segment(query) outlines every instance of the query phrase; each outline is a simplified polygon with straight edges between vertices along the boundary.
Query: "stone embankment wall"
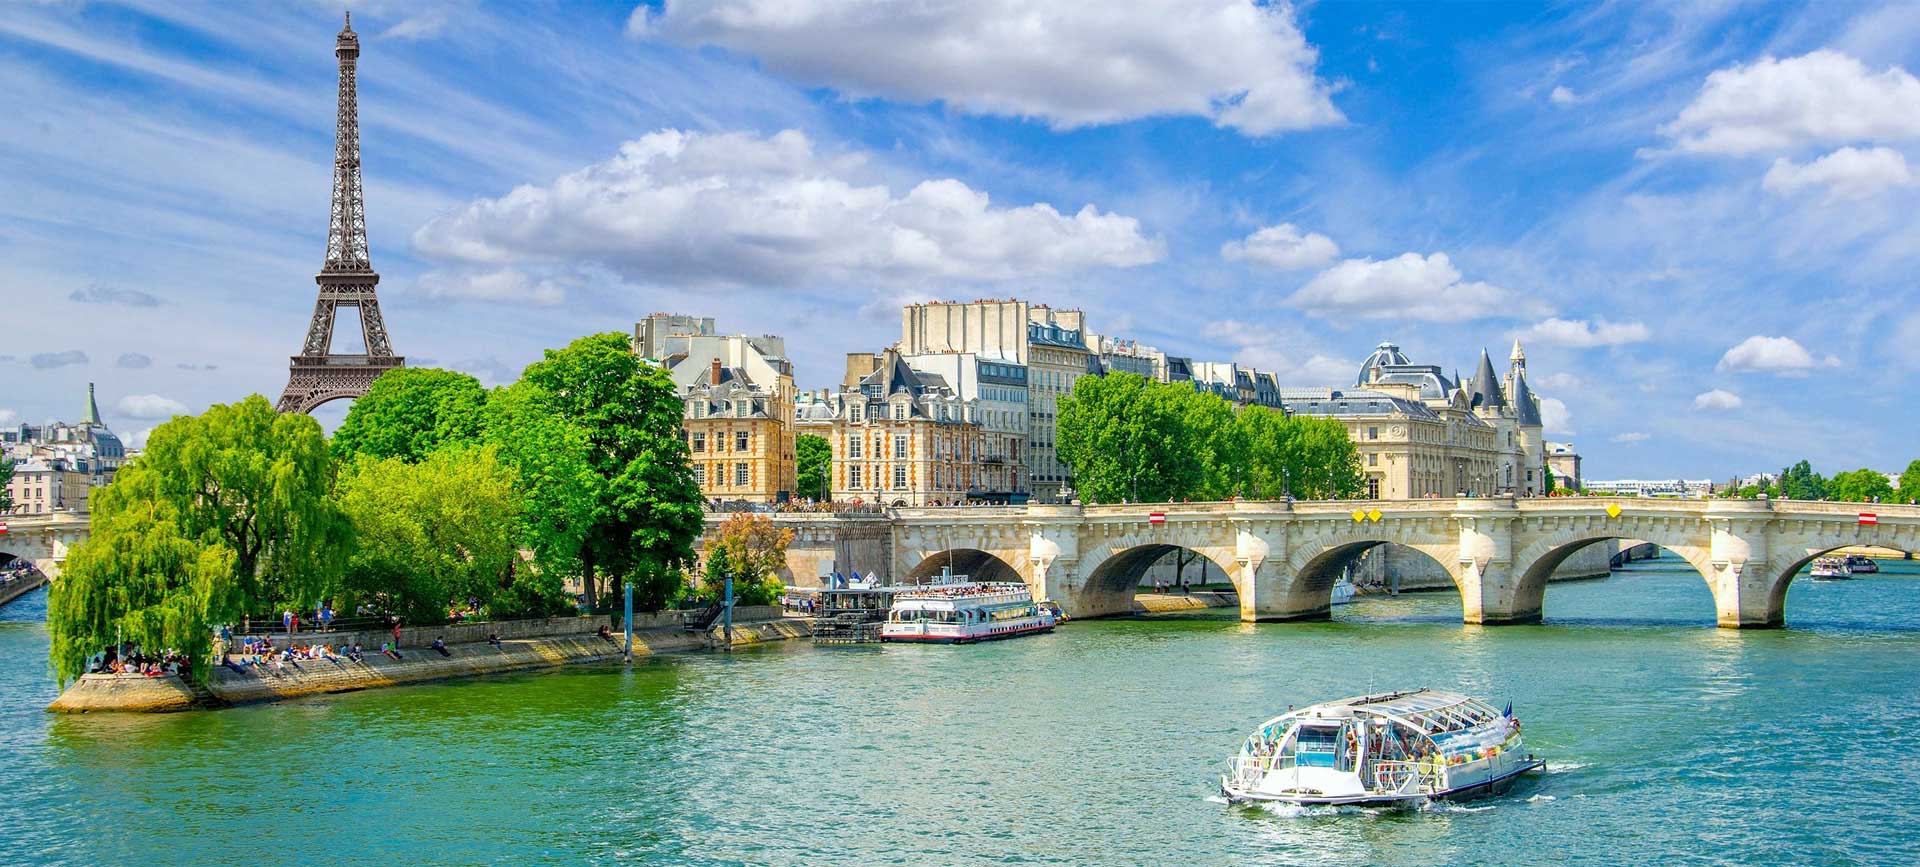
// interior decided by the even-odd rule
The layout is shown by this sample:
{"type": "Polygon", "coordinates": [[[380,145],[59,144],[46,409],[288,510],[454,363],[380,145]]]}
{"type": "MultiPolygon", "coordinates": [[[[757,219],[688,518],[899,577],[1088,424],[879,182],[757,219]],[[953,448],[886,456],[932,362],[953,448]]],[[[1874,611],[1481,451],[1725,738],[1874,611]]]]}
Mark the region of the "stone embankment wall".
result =
{"type": "Polygon", "coordinates": [[[1207,591],[1188,594],[1137,594],[1133,601],[1133,610],[1137,613],[1165,613],[1212,608],[1238,608],[1239,602],[1236,593],[1207,591]]]}
{"type": "Polygon", "coordinates": [[[47,579],[43,575],[36,574],[29,576],[23,576],[0,582],[0,606],[3,606],[47,583],[47,579]]]}
{"type": "MultiPolygon", "coordinates": [[[[369,647],[359,662],[344,659],[305,659],[273,666],[216,667],[204,688],[175,676],[83,675],[47,709],[58,712],[163,712],[276,700],[470,676],[617,659],[622,656],[623,635],[617,631],[609,641],[594,634],[609,620],[606,616],[486,623],[403,631],[401,657],[396,661],[369,647]],[[428,647],[426,633],[448,638],[446,657],[428,647]],[[484,640],[489,631],[503,636],[499,648],[484,640]],[[451,639],[468,637],[468,631],[477,631],[479,639],[457,643],[451,639]]],[[[683,630],[676,615],[669,628],[635,629],[633,653],[637,656],[707,649],[727,646],[719,625],[704,634],[683,630]]],[[[810,631],[807,620],[779,620],[777,608],[737,609],[732,647],[808,636],[810,631]]],[[[344,634],[331,632],[313,639],[338,645],[344,634]]]]}

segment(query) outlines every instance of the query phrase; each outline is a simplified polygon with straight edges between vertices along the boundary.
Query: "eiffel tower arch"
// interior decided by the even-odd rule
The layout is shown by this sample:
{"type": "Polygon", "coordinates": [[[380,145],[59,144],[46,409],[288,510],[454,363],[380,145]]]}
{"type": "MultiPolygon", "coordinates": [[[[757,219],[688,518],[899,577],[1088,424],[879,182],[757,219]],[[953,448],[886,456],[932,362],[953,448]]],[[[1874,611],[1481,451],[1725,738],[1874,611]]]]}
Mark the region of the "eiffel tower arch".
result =
{"type": "Polygon", "coordinates": [[[290,379],[276,406],[280,412],[307,413],[327,402],[364,396],[378,376],[391,369],[405,366],[405,359],[393,353],[376,293],[379,276],[371,266],[366,228],[357,116],[357,59],[360,50],[357,34],[351,30],[350,12],[336,42],[339,73],[335,158],[331,199],[331,214],[325,262],[316,280],[320,291],[301,353],[290,358],[290,379]],[[357,355],[333,353],[332,342],[336,311],[343,306],[358,310],[366,353],[357,355]]]}

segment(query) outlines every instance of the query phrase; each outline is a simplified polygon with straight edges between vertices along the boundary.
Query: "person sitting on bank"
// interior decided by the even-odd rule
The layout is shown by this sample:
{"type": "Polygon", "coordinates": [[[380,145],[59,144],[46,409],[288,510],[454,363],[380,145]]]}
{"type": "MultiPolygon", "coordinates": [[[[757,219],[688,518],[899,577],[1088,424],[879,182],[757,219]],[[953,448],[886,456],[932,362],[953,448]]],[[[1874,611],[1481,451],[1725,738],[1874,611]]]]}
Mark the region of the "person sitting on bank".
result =
{"type": "Polygon", "coordinates": [[[502,648],[502,642],[496,632],[490,632],[487,637],[487,643],[496,648],[502,648]]]}
{"type": "Polygon", "coordinates": [[[599,628],[596,633],[598,637],[609,642],[613,641],[611,631],[608,625],[603,624],[599,628]]]}
{"type": "Polygon", "coordinates": [[[442,637],[436,637],[430,645],[430,648],[444,657],[450,657],[451,655],[442,637]]]}
{"type": "Polygon", "coordinates": [[[344,648],[344,655],[350,660],[354,662],[361,662],[363,658],[362,649],[361,645],[356,642],[344,648]]]}
{"type": "Polygon", "coordinates": [[[400,660],[403,658],[391,643],[382,643],[381,652],[385,655],[395,660],[400,660]]]}

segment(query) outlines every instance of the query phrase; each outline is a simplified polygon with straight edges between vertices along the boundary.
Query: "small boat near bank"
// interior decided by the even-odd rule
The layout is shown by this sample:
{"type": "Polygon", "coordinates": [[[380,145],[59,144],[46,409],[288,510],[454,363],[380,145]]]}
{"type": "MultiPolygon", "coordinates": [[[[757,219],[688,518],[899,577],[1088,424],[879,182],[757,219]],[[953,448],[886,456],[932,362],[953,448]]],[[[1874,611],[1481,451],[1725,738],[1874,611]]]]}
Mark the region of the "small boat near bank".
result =
{"type": "Polygon", "coordinates": [[[1314,705],[1270,719],[1250,735],[1220,778],[1221,794],[1231,802],[1278,802],[1304,806],[1321,805],[1389,806],[1408,805],[1431,799],[1459,799],[1506,792],[1522,774],[1544,767],[1545,761],[1526,754],[1518,720],[1509,708],[1503,712],[1482,701],[1454,692],[1421,689],[1349,698],[1314,705]]]}
{"type": "Polygon", "coordinates": [[[1331,589],[1330,604],[1339,605],[1351,603],[1357,594],[1357,586],[1344,575],[1334,583],[1331,589]]]}
{"type": "Polygon", "coordinates": [[[1817,580],[1843,580],[1852,578],[1853,572],[1846,559],[1837,557],[1821,557],[1814,560],[1811,569],[1811,577],[1817,580]]]}
{"type": "Polygon", "coordinates": [[[973,582],[969,577],[944,571],[931,585],[897,589],[888,617],[880,630],[880,641],[892,643],[938,643],[961,644],[1021,637],[1053,631],[1056,624],[1055,610],[1035,602],[1027,585],[1016,582],[973,582]]]}

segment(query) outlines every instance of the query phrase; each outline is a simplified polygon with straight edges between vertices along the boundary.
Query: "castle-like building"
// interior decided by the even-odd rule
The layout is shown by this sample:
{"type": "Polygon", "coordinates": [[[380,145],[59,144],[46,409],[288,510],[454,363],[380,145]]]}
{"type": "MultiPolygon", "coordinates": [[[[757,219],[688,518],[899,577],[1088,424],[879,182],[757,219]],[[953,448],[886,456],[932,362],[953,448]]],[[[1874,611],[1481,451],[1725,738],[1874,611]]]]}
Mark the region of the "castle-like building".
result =
{"type": "Polygon", "coordinates": [[[1516,340],[1505,375],[1498,373],[1485,350],[1471,379],[1446,375],[1438,365],[1413,363],[1393,342],[1382,343],[1361,365],[1353,388],[1282,389],[1282,401],[1288,413],[1336,418],[1344,424],[1359,450],[1368,498],[1379,499],[1499,495],[1538,496],[1546,493],[1544,429],[1539,400],[1527,383],[1525,352],[1516,340]]]}

